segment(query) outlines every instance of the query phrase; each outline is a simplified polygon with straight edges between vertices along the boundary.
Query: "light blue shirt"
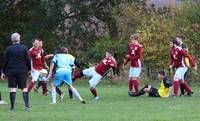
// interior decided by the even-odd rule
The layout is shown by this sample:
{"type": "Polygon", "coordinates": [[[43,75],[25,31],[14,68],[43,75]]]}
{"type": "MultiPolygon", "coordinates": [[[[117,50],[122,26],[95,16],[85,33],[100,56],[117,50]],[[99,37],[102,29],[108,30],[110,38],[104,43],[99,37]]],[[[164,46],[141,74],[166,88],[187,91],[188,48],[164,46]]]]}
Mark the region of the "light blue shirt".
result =
{"type": "Polygon", "coordinates": [[[67,54],[57,54],[53,57],[52,62],[53,63],[57,65],[57,70],[62,69],[70,69],[68,70],[72,71],[72,66],[74,66],[74,59],[69,56],[71,55],[67,54]]]}

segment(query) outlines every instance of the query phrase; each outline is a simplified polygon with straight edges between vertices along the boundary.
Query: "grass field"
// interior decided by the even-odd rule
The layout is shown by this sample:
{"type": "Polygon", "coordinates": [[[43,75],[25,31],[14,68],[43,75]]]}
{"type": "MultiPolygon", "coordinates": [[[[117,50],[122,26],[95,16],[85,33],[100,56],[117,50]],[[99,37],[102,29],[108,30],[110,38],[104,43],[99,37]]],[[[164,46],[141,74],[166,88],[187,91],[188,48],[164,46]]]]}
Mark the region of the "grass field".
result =
{"type": "MultiPolygon", "coordinates": [[[[127,97],[127,86],[125,85],[121,86],[117,85],[112,86],[104,85],[99,84],[97,88],[101,98],[99,101],[92,101],[92,97],[88,89],[86,84],[81,85],[75,85],[81,94],[84,99],[89,103],[85,105],[80,103],[77,99],[70,100],[67,94],[63,102],[59,102],[55,105],[50,105],[51,97],[50,95],[46,96],[47,97],[41,96],[41,91],[37,94],[31,92],[30,98],[30,102],[32,110],[31,112],[25,112],[20,91],[17,92],[16,109],[15,111],[9,111],[9,105],[0,105],[0,121],[200,121],[200,88],[196,87],[193,87],[195,94],[191,97],[168,98],[169,99],[153,98],[147,97],[147,95],[139,97],[127,97]]],[[[1,90],[4,100],[8,102],[9,100],[9,94],[5,84],[0,84],[1,86],[0,90],[1,90]]]]}

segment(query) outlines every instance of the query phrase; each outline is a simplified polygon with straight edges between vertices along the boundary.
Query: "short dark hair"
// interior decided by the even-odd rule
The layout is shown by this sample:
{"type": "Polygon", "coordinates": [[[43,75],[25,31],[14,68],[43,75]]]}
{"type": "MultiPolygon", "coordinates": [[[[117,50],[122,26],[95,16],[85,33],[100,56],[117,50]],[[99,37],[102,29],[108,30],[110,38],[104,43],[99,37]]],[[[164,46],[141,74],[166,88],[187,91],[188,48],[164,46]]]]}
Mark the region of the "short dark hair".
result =
{"type": "Polygon", "coordinates": [[[130,39],[133,39],[138,40],[139,38],[139,34],[132,34],[130,37],[130,39]]]}
{"type": "Polygon", "coordinates": [[[67,54],[68,53],[68,49],[65,47],[61,47],[59,51],[59,53],[67,54]]]}
{"type": "Polygon", "coordinates": [[[112,49],[111,48],[107,49],[106,53],[107,52],[112,55],[114,55],[114,53],[112,49]]]}
{"type": "Polygon", "coordinates": [[[39,40],[37,41],[42,42],[42,39],[37,37],[33,39],[32,42],[33,43],[36,41],[34,40],[39,40]]]}
{"type": "Polygon", "coordinates": [[[160,70],[158,73],[164,76],[165,76],[165,71],[164,70],[160,70]]]}
{"type": "Polygon", "coordinates": [[[173,39],[171,40],[173,44],[178,45],[179,45],[178,41],[175,39],[173,39]]]}

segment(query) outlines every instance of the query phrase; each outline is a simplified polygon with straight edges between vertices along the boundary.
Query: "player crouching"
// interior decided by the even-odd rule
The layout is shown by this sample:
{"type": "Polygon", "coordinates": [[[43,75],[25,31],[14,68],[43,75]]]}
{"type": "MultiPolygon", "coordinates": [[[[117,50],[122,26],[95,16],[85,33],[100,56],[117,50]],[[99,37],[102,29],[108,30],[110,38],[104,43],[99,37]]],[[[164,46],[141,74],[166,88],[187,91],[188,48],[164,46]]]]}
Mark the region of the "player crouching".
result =
{"type": "Polygon", "coordinates": [[[171,84],[166,76],[164,71],[159,71],[158,76],[159,80],[161,81],[159,89],[157,89],[150,85],[147,85],[140,90],[137,95],[133,95],[133,96],[137,96],[144,95],[146,93],[148,93],[150,97],[169,97],[171,96],[172,88],[172,84],[171,84]]]}
{"type": "Polygon", "coordinates": [[[71,66],[74,66],[74,59],[71,59],[69,55],[66,53],[68,53],[68,49],[66,47],[62,47],[60,50],[60,52],[53,57],[50,67],[50,71],[47,79],[49,79],[52,75],[53,69],[56,64],[56,68],[55,79],[52,84],[52,103],[50,104],[56,104],[56,87],[61,85],[62,81],[63,82],[68,85],[74,96],[80,100],[82,102],[80,103],[86,104],[86,103],[81,97],[77,90],[72,86],[72,79],[73,67],[71,66]]]}

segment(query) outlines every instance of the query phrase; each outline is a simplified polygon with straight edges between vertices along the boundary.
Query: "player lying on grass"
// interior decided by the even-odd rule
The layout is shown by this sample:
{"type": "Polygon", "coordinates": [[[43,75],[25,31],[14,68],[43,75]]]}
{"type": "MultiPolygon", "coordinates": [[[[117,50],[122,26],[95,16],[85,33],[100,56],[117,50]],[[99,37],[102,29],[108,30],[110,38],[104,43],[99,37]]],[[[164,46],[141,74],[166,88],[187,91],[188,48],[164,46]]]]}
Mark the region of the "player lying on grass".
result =
{"type": "Polygon", "coordinates": [[[131,96],[136,96],[145,95],[143,94],[148,93],[150,97],[170,97],[171,95],[172,89],[172,85],[169,81],[167,77],[168,76],[166,76],[164,71],[159,71],[158,76],[160,83],[160,85],[159,89],[157,89],[149,84],[144,87],[139,91],[137,95],[133,95],[131,96]]]}
{"type": "Polygon", "coordinates": [[[170,68],[175,67],[176,69],[176,71],[173,78],[174,82],[174,96],[177,97],[178,95],[179,81],[182,81],[182,85],[183,89],[185,89],[187,91],[187,95],[189,96],[193,93],[191,89],[188,84],[184,81],[184,76],[186,72],[188,69],[188,67],[185,61],[185,57],[187,57],[189,60],[192,66],[196,71],[197,69],[197,65],[191,55],[190,55],[181,48],[178,45],[180,44],[176,41],[178,40],[173,40],[173,48],[170,49],[170,62],[169,66],[170,68]]]}
{"type": "Polygon", "coordinates": [[[89,84],[90,90],[93,95],[95,100],[98,100],[99,98],[98,93],[97,95],[96,87],[97,85],[108,72],[109,71],[111,70],[109,69],[117,69],[117,63],[113,56],[113,51],[110,49],[106,51],[106,57],[102,59],[100,63],[99,63],[94,67],[90,67],[92,68],[85,69],[78,73],[76,73],[73,79],[73,80],[77,80],[75,79],[79,78],[83,76],[90,77],[92,78],[89,80],[89,84]]]}
{"type": "Polygon", "coordinates": [[[50,67],[50,69],[48,77],[49,79],[52,76],[53,70],[56,64],[56,69],[55,78],[52,84],[52,104],[55,104],[56,102],[56,87],[61,85],[62,81],[63,82],[68,85],[68,86],[72,92],[74,96],[80,100],[81,102],[81,103],[85,104],[86,103],[81,97],[77,90],[72,86],[72,81],[73,67],[71,66],[74,66],[74,59],[70,58],[70,55],[68,55],[68,49],[66,47],[62,47],[60,50],[60,52],[53,57],[50,67]]]}

